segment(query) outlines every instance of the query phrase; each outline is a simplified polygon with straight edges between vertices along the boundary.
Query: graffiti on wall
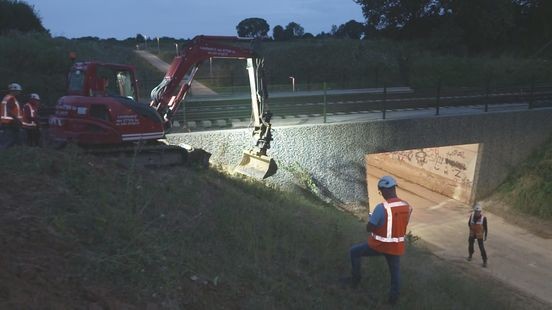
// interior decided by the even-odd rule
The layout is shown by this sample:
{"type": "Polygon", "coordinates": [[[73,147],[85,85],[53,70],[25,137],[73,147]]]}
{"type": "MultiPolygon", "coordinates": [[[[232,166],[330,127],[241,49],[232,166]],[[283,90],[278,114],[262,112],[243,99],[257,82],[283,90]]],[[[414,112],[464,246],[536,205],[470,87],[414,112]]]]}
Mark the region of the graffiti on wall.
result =
{"type": "Polygon", "coordinates": [[[456,146],[451,147],[427,148],[390,152],[382,155],[390,159],[399,161],[405,164],[417,167],[432,173],[443,176],[459,185],[472,187],[474,173],[477,150],[477,146],[473,147],[456,146]]]}

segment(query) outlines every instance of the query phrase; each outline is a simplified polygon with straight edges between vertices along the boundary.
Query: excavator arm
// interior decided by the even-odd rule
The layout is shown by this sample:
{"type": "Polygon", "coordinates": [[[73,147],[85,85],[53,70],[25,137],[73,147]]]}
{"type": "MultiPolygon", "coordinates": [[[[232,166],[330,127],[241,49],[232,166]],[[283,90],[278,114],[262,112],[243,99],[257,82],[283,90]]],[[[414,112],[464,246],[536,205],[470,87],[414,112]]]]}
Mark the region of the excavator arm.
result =
{"type": "Polygon", "coordinates": [[[245,40],[251,40],[230,36],[196,36],[180,55],[174,58],[164,78],[159,85],[152,90],[150,106],[154,108],[164,120],[166,128],[170,127],[171,120],[188,93],[196,73],[202,63],[211,58],[242,59],[246,60],[251,93],[253,133],[255,144],[251,149],[244,151],[242,160],[235,172],[261,179],[274,175],[277,169],[276,162],[266,154],[272,140],[271,127],[270,122],[272,115],[269,111],[265,111],[265,102],[268,97],[264,83],[263,74],[263,60],[251,49],[221,44],[221,41],[233,42],[245,40]]]}

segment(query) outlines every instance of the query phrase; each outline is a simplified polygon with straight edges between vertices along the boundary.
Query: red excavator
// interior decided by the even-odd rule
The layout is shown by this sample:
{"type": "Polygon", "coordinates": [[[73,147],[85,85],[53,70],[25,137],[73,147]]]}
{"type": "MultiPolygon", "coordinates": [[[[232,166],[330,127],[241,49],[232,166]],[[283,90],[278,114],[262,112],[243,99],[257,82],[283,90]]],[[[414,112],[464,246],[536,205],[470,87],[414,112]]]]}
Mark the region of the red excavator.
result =
{"type": "Polygon", "coordinates": [[[221,43],[221,41],[240,41],[245,39],[236,37],[218,36],[196,36],[179,56],[175,57],[160,84],[151,91],[151,101],[149,105],[139,102],[135,71],[133,66],[95,62],[76,62],[69,73],[67,95],[59,99],[54,114],[49,119],[49,131],[52,138],[63,143],[72,142],[96,153],[108,153],[124,150],[149,154],[147,161],[153,164],[157,164],[173,155],[189,157],[190,149],[186,151],[182,146],[169,145],[163,140],[171,124],[172,118],[189,92],[194,76],[202,62],[211,58],[221,58],[246,60],[251,92],[254,146],[249,150],[245,150],[241,161],[234,171],[260,179],[272,176],[278,169],[273,159],[266,154],[272,140],[270,119],[273,115],[264,109],[267,95],[263,79],[263,60],[251,49],[221,43]]]}

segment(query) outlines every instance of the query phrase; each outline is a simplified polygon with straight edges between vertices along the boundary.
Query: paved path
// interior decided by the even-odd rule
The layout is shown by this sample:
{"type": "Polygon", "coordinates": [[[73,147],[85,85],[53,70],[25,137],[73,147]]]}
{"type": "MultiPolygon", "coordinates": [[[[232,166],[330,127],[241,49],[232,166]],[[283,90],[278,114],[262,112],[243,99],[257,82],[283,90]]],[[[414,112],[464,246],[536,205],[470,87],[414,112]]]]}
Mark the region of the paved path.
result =
{"type": "MultiPolygon", "coordinates": [[[[164,73],[168,71],[169,64],[159,58],[155,55],[143,50],[134,50],[138,55],[143,58],[159,70],[164,73]]],[[[205,85],[194,80],[192,83],[191,92],[196,96],[211,96],[218,94],[206,86],[205,85]]]]}
{"type": "MultiPolygon", "coordinates": [[[[399,186],[398,195],[413,205],[414,210],[409,228],[414,235],[418,236],[430,244],[432,250],[437,256],[455,263],[469,265],[498,279],[552,306],[552,239],[544,239],[534,235],[523,229],[507,223],[501,217],[488,213],[484,212],[488,219],[489,229],[488,239],[485,244],[488,256],[488,268],[483,268],[479,250],[476,242],[474,258],[471,262],[467,261],[468,218],[471,210],[467,205],[427,190],[420,186],[408,183],[404,180],[398,179],[399,186]]],[[[377,177],[386,173],[373,167],[368,167],[369,173],[368,183],[371,206],[375,206],[381,199],[376,189],[377,177]]]]}

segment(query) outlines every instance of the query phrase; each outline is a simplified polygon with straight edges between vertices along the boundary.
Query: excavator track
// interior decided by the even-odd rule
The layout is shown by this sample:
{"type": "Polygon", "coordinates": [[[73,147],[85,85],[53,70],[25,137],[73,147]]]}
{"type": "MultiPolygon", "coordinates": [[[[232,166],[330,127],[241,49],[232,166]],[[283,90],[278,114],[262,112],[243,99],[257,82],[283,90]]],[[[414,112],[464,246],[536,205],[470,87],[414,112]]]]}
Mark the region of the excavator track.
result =
{"type": "Polygon", "coordinates": [[[175,145],[170,145],[163,141],[156,141],[145,144],[127,144],[119,146],[89,146],[83,147],[86,153],[102,157],[111,158],[115,159],[120,164],[126,167],[134,167],[138,166],[145,167],[157,167],[181,165],[191,165],[206,168],[209,166],[209,158],[211,154],[201,149],[195,149],[187,146],[175,145]]]}

